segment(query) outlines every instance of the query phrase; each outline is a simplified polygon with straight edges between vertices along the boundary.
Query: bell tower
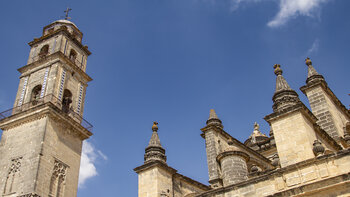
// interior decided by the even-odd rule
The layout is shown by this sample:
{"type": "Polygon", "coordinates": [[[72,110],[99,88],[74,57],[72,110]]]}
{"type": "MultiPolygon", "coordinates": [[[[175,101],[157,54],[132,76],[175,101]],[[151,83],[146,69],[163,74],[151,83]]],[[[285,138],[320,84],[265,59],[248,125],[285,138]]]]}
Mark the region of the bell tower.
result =
{"type": "Polygon", "coordinates": [[[21,74],[17,93],[13,108],[4,112],[0,113],[0,127],[3,131],[0,144],[0,196],[13,197],[71,197],[77,195],[78,180],[82,147],[82,142],[91,136],[92,125],[83,119],[85,95],[88,82],[92,80],[86,73],[86,67],[87,57],[92,53],[82,43],[83,34],[74,23],[68,20],[58,20],[43,28],[42,36],[28,43],[31,48],[28,60],[26,65],[18,69],[21,74]]]}

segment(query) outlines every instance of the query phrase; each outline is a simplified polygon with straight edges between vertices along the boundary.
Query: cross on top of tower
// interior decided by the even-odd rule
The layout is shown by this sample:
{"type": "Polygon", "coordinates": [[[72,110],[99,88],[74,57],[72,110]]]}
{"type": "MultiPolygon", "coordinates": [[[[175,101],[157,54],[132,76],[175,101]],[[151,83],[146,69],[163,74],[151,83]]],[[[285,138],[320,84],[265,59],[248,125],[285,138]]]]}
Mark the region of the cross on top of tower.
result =
{"type": "Polygon", "coordinates": [[[70,11],[73,10],[71,8],[67,7],[68,8],[64,11],[65,13],[65,20],[71,19],[72,18],[68,16],[70,11]]]}

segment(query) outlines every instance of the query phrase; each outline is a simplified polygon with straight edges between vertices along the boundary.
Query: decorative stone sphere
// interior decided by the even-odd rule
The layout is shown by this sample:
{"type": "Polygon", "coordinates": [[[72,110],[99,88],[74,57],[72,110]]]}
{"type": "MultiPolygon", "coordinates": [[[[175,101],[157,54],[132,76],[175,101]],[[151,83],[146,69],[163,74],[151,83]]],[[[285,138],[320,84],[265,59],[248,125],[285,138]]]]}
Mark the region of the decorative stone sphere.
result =
{"type": "Polygon", "coordinates": [[[276,167],[278,166],[280,161],[278,156],[276,153],[273,157],[271,164],[276,167]]]}
{"type": "Polygon", "coordinates": [[[322,155],[325,151],[325,149],[321,142],[319,140],[315,140],[313,144],[313,151],[316,156],[322,155]]]}

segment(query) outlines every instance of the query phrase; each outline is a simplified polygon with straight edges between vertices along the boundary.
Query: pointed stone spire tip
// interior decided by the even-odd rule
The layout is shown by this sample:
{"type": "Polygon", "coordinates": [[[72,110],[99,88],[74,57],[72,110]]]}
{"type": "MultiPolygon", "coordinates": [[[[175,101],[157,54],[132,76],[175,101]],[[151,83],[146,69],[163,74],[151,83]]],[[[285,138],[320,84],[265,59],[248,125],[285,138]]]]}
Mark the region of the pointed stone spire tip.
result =
{"type": "Polygon", "coordinates": [[[218,117],[214,109],[210,109],[209,119],[207,120],[214,119],[218,119],[218,117]]]}
{"type": "Polygon", "coordinates": [[[208,125],[213,125],[217,126],[221,128],[223,128],[222,122],[221,121],[218,117],[214,109],[211,109],[210,112],[209,117],[206,123],[208,125]]]}

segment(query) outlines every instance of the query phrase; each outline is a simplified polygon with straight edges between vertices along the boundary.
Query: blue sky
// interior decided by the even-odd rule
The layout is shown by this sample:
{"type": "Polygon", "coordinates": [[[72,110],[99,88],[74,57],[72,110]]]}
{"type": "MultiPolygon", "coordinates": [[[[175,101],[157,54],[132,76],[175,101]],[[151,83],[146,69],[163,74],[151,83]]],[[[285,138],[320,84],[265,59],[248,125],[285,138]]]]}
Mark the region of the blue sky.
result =
{"type": "Polygon", "coordinates": [[[200,137],[200,128],[204,127],[211,108],[215,109],[227,132],[241,141],[246,140],[253,130],[253,125],[256,120],[261,126],[262,132],[268,134],[269,127],[262,117],[272,112],[272,97],[275,87],[274,64],[281,64],[286,79],[292,88],[298,92],[302,101],[307,104],[307,99],[298,89],[305,84],[307,68],[303,60],[309,55],[317,72],[323,74],[332,90],[345,105],[349,107],[350,39],[350,1],[342,0],[162,0],[70,1],[66,0],[56,1],[23,1],[0,1],[1,12],[0,51],[1,62],[0,83],[0,111],[11,108],[17,91],[19,74],[16,69],[25,65],[28,57],[29,49],[27,43],[35,37],[40,37],[43,27],[60,18],[68,5],[73,9],[71,13],[72,20],[84,34],[83,42],[88,45],[93,54],[88,59],[87,73],[94,79],[88,86],[84,117],[94,125],[94,134],[84,148],[84,179],[79,186],[78,197],[107,196],[137,196],[137,174],[133,172],[133,168],[143,164],[143,154],[151,135],[152,121],[159,121],[159,135],[167,156],[169,165],[185,175],[206,184],[208,179],[204,138],[200,137]]]}

